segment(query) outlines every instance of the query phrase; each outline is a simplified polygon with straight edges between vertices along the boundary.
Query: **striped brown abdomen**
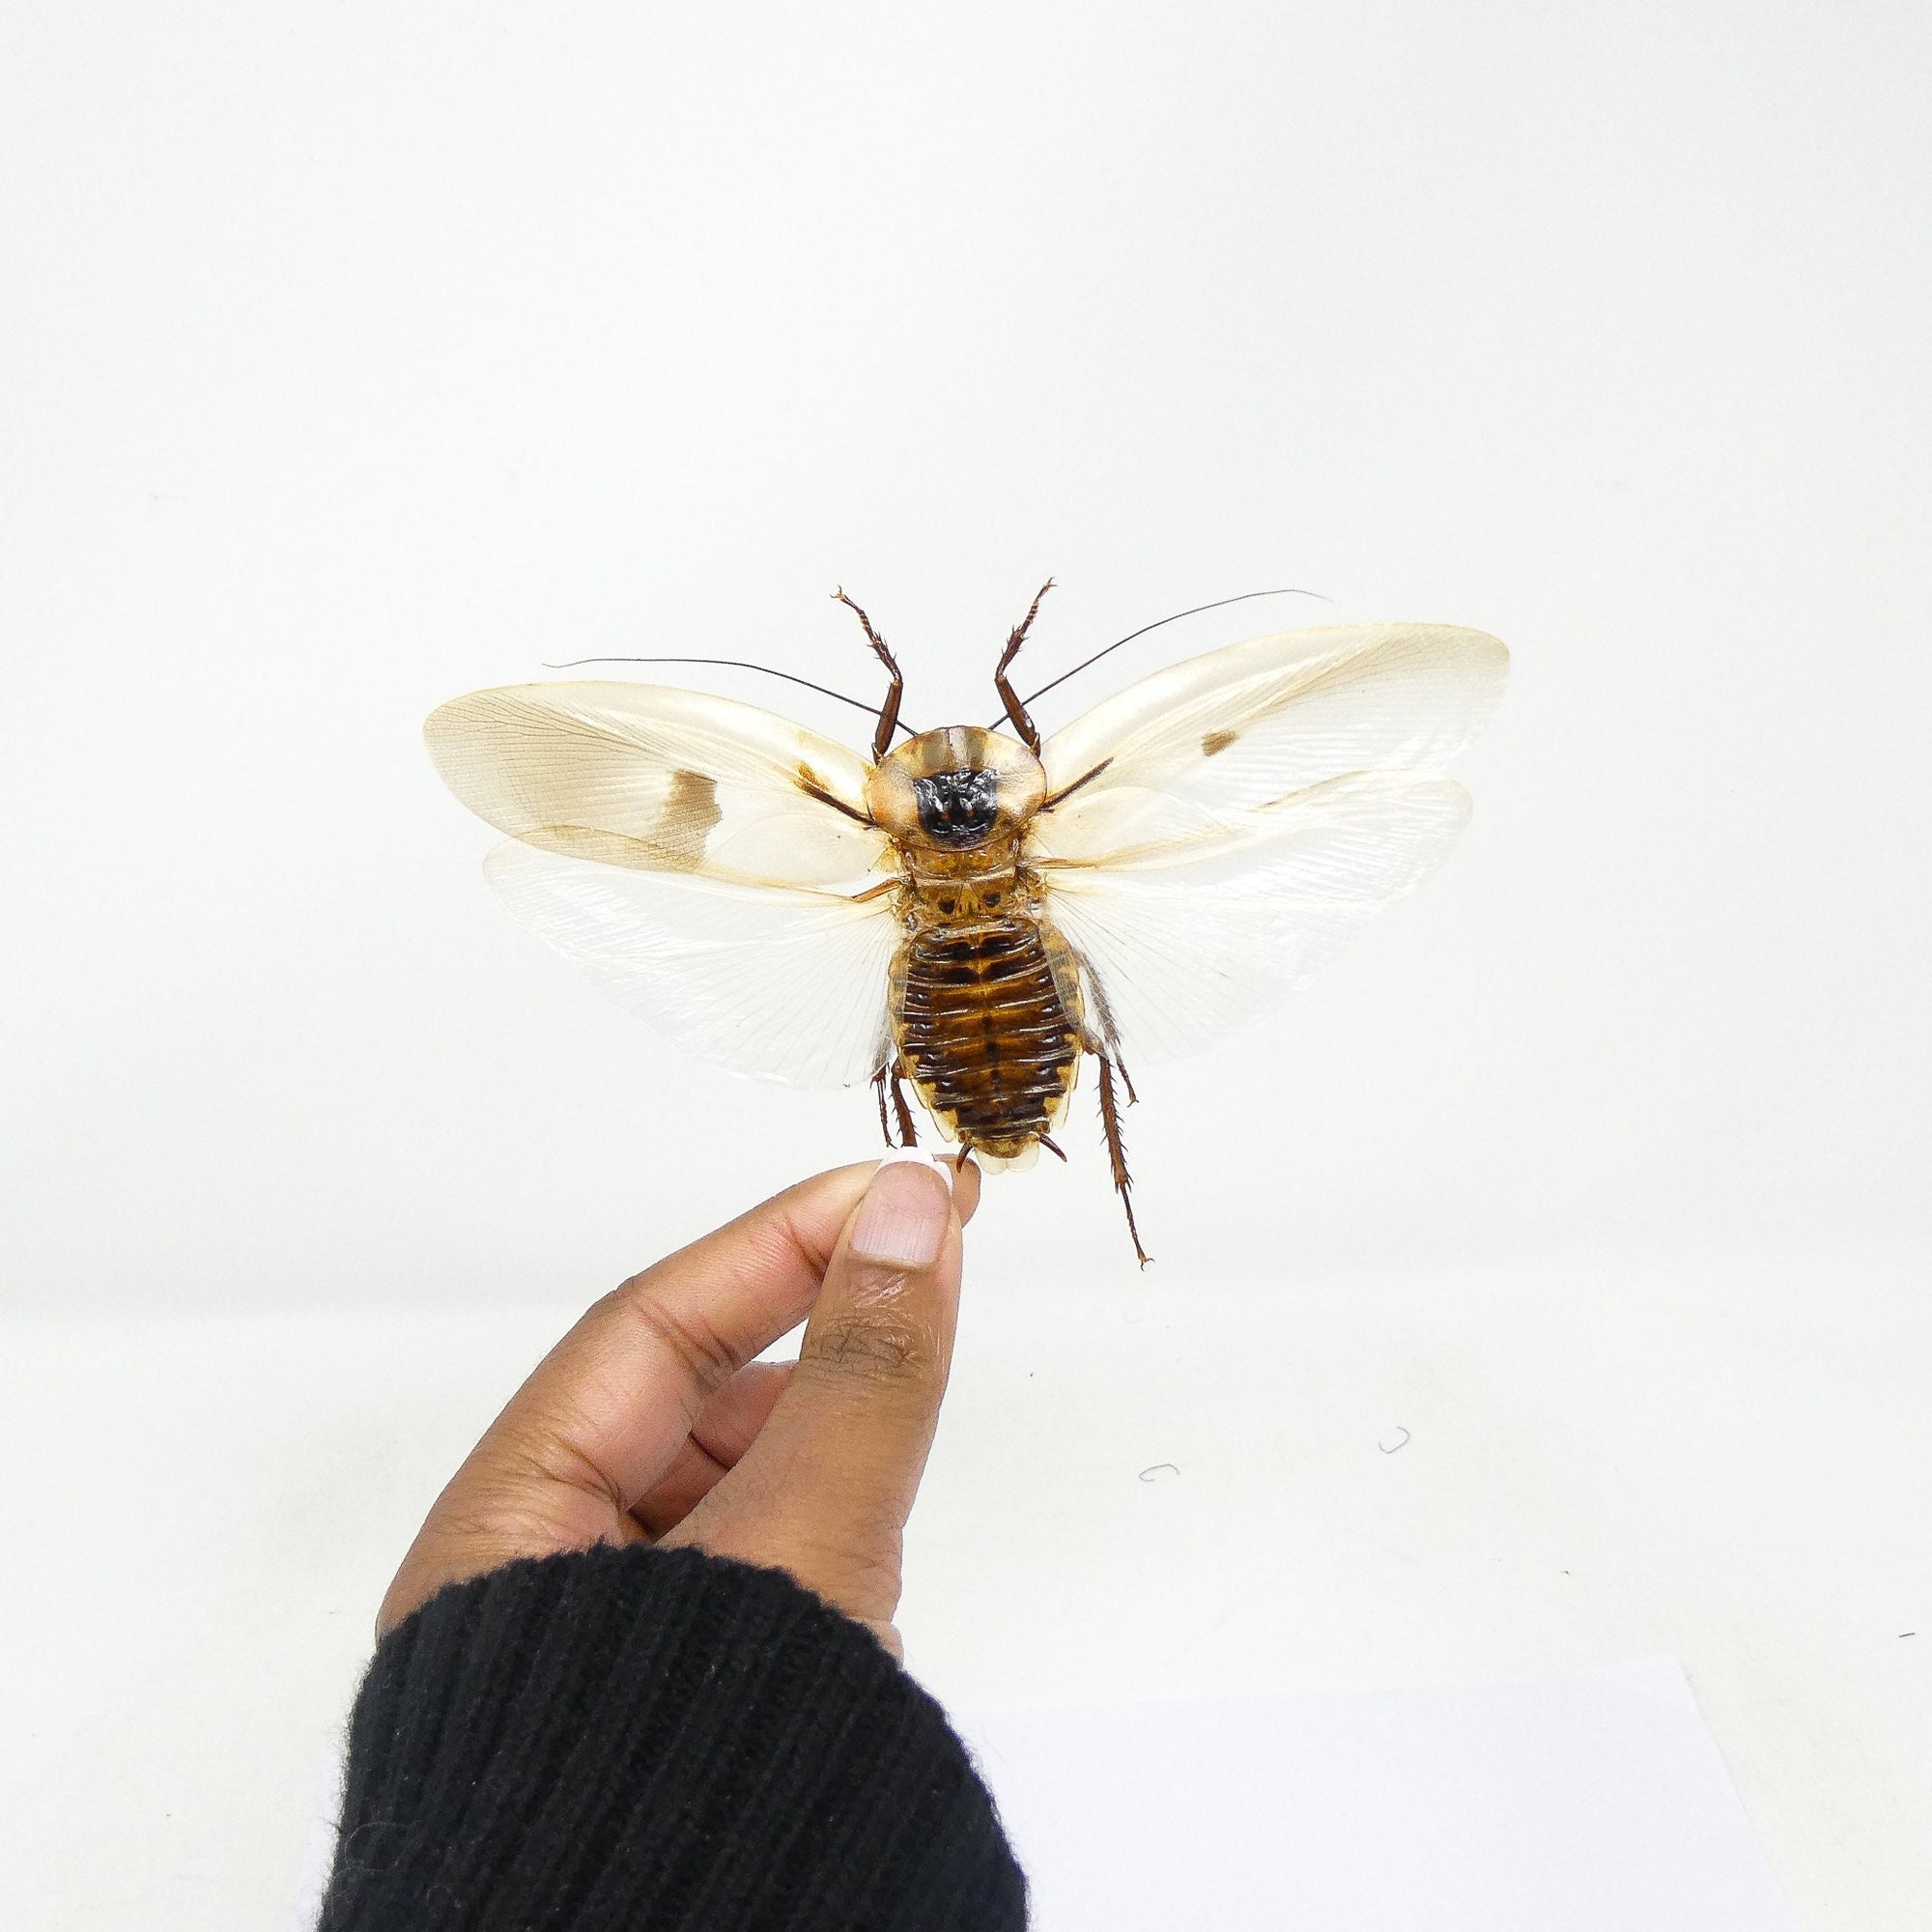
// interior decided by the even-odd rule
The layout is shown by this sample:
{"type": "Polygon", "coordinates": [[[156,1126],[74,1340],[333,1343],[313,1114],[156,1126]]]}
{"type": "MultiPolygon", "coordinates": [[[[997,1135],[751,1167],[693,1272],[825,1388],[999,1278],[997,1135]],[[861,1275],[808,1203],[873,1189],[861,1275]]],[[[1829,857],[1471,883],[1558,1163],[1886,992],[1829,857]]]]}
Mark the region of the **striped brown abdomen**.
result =
{"type": "Polygon", "coordinates": [[[1067,949],[1048,924],[1033,916],[1009,917],[918,925],[901,948],[893,973],[892,1017],[901,1062],[927,1105],[960,1143],[1001,1161],[1022,1156],[1050,1129],[1072,1085],[1084,1036],[1078,988],[1067,949]]]}

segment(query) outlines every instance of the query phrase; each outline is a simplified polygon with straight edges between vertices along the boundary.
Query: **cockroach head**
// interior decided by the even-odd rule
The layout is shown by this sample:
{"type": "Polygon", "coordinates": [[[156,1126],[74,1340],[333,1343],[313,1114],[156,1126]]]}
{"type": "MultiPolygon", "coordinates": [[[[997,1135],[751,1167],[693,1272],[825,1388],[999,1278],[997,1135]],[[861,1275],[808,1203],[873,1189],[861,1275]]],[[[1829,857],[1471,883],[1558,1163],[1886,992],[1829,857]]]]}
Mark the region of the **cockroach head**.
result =
{"type": "Polygon", "coordinates": [[[1001,734],[976,726],[956,726],[919,734],[877,763],[867,785],[866,804],[874,821],[900,844],[938,850],[967,850],[1014,837],[1045,797],[1045,777],[1038,760],[1019,743],[1001,734]]]}

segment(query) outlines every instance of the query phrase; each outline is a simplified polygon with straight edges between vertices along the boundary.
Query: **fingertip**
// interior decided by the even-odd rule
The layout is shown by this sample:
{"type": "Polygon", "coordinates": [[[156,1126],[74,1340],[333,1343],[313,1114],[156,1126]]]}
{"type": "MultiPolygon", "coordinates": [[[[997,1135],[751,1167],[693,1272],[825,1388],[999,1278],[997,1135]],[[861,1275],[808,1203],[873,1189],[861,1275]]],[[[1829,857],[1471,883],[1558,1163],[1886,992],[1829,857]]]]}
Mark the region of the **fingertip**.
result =
{"type": "Polygon", "coordinates": [[[799,1267],[801,1287],[822,1277],[851,1218],[883,1167],[909,1162],[935,1172],[947,1184],[960,1226],[971,1220],[979,1204],[982,1175],[969,1157],[961,1162],[955,1153],[911,1149],[825,1170],[796,1182],[625,1285],[627,1289],[651,1275],[665,1277],[693,1271],[710,1279],[720,1263],[760,1276],[775,1274],[782,1264],[799,1267]]]}
{"type": "Polygon", "coordinates": [[[849,1231],[850,1253],[859,1260],[918,1269],[930,1266],[939,1257],[954,1218],[952,1164],[920,1150],[902,1150],[880,1159],[849,1231]]]}
{"type": "Polygon", "coordinates": [[[947,1183],[961,1227],[970,1222],[979,1206],[983,1175],[970,1155],[917,1148],[895,1150],[880,1158],[874,1171],[900,1164],[920,1166],[934,1172],[947,1183]]]}

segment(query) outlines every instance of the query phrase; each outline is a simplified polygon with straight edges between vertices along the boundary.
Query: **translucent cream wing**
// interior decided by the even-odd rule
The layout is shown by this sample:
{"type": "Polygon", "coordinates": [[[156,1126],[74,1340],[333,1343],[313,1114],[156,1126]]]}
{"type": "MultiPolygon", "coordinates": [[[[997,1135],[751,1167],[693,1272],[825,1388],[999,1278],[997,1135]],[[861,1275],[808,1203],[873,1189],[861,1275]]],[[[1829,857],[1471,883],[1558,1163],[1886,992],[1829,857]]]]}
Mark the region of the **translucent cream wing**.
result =
{"type": "Polygon", "coordinates": [[[1402,772],[1370,772],[1331,780],[1188,838],[1175,838],[1113,865],[1045,864],[1050,915],[1080,957],[1095,1021],[1132,1066],[1197,1052],[1218,1041],[1302,983],[1366,917],[1414,888],[1453,846],[1469,814],[1469,795],[1452,780],[1402,772]]]}
{"type": "Polygon", "coordinates": [[[892,861],[886,836],[863,821],[866,763],[846,749],[759,708],[677,689],[591,681],[478,691],[438,708],[424,726],[429,752],[449,787],[474,812],[513,838],[490,856],[485,871],[516,920],[590,973],[616,1001],[692,1052],[746,1073],[802,1086],[840,1086],[869,1077],[883,1056],[887,973],[898,934],[887,896],[860,901],[854,895],[892,861]]]}
{"type": "Polygon", "coordinates": [[[1041,753],[1051,796],[1066,791],[1065,803],[1038,816],[1028,848],[1040,857],[1110,865],[1176,838],[1184,840],[1336,778],[1370,771],[1440,772],[1474,735],[1501,696],[1509,656],[1503,644],[1482,632],[1434,624],[1407,623],[1311,629],[1247,640],[1155,673],[1100,704],[1045,741],[1041,753]]]}
{"type": "Polygon", "coordinates": [[[747,1074],[799,1087],[846,1086],[868,1078],[887,1056],[887,974],[901,933],[887,895],[862,902],[840,894],[801,889],[725,885],[698,875],[632,869],[568,857],[512,839],[494,850],[485,871],[516,922],[589,973],[619,1005],[657,1027],[686,1050],[747,1074]]]}
{"type": "Polygon", "coordinates": [[[459,799],[487,822],[532,846],[635,871],[686,874],[737,885],[822,886],[860,879],[890,863],[889,841],[864,819],[863,791],[868,766],[851,751],[761,709],[702,694],[617,682],[587,681],[502,688],[470,694],[439,707],[425,724],[425,741],[440,775],[459,799]]]}

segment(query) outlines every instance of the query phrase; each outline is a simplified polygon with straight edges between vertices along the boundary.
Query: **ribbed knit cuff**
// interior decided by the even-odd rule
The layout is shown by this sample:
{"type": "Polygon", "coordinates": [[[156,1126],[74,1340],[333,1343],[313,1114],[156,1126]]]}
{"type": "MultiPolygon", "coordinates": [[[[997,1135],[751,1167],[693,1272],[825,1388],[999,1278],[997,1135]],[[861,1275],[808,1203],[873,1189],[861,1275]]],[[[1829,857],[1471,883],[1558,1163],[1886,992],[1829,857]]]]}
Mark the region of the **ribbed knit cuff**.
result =
{"type": "Polygon", "coordinates": [[[382,1640],[353,1713],[341,1838],[319,1932],[765,1932],[1015,1931],[1025,1924],[1025,1888],[987,1794],[940,1708],[865,1631],[781,1574],[683,1549],[601,1548],[514,1563],[443,1591],[382,1640]]]}

